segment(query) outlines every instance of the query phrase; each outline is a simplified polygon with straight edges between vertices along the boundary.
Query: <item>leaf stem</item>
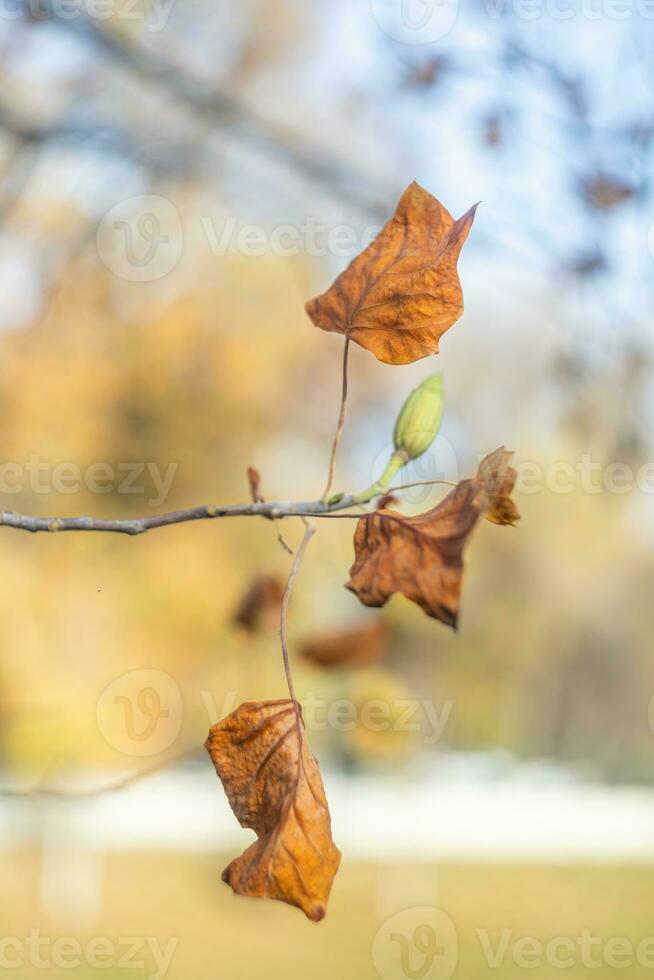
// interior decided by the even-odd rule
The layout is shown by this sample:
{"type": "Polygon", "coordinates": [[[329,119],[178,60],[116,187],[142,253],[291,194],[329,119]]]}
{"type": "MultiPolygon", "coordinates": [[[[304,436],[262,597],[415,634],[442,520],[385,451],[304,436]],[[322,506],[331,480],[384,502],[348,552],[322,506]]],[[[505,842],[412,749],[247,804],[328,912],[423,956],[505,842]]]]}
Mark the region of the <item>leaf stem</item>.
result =
{"type": "Polygon", "coordinates": [[[291,700],[296,702],[292,677],[290,666],[288,648],[287,619],[289,602],[294,583],[297,577],[301,563],[310,540],[316,529],[312,521],[303,518],[305,529],[304,535],[296,553],[282,597],[280,612],[279,631],[285,675],[291,700]]]}
{"type": "Polygon", "coordinates": [[[324,504],[328,499],[333,483],[335,471],[336,458],[345,419],[346,406],[348,393],[348,360],[350,340],[349,335],[346,335],[343,352],[342,369],[342,384],[341,399],[337,424],[331,450],[327,483],[321,499],[324,504]]]}

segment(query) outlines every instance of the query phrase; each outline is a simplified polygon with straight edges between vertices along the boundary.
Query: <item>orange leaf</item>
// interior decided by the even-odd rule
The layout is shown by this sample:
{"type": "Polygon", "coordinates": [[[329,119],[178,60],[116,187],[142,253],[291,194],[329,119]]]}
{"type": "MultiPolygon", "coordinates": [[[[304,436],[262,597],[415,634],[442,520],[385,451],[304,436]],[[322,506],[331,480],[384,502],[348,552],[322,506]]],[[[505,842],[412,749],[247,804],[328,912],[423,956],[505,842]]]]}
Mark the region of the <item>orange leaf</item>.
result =
{"type": "Polygon", "coordinates": [[[306,743],[299,704],[290,700],[243,703],[226,718],[211,728],[206,746],[240,825],[255,830],[258,839],[226,868],[222,876],[236,894],[280,900],[298,907],[314,922],[324,917],[333,879],[338,869],[341,855],[331,839],[331,821],[319,768],[306,743]]]}
{"type": "Polygon", "coordinates": [[[373,241],[347,268],[326,292],[308,303],[306,309],[314,324],[324,330],[344,334],[371,352],[381,361],[392,364],[405,364],[437,352],[440,337],[460,316],[463,310],[462,292],[457,272],[457,260],[474,218],[476,205],[456,222],[436,198],[414,181],[402,195],[395,214],[373,241]]]}
{"type": "MultiPolygon", "coordinates": [[[[456,629],[458,617],[463,569],[463,551],[469,536],[481,517],[486,516],[498,523],[510,523],[504,518],[513,505],[509,495],[516,474],[508,464],[511,454],[500,449],[483,460],[476,478],[462,481],[438,506],[422,514],[408,517],[391,510],[376,511],[362,517],[357,524],[354,538],[355,558],[347,585],[365,606],[382,607],[391,595],[398,592],[420,605],[428,615],[456,629]]],[[[518,516],[515,510],[509,516],[518,516]]]]}
{"type": "Polygon", "coordinates": [[[387,632],[382,623],[373,622],[364,626],[345,631],[325,633],[305,642],[301,649],[302,656],[314,664],[323,668],[354,667],[365,666],[376,663],[385,656],[387,644],[387,632]]]}

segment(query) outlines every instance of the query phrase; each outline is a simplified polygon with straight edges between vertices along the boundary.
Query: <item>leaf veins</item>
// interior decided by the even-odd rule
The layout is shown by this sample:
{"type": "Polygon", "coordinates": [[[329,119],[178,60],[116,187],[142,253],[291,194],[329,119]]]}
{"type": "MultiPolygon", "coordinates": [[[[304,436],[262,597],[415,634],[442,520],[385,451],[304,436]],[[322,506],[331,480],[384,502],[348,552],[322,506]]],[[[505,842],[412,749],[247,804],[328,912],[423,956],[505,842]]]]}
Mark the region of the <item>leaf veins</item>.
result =
{"type": "Polygon", "coordinates": [[[463,298],[457,271],[457,259],[474,220],[476,205],[456,221],[436,198],[414,181],[402,195],[394,215],[368,247],[352,262],[325,293],[306,304],[307,312],[315,325],[324,330],[343,334],[370,351],[381,361],[391,364],[405,364],[437,352],[440,338],[463,312],[463,298]]]}
{"type": "Polygon", "coordinates": [[[338,869],[341,855],[332,840],[330,815],[319,768],[306,743],[299,704],[290,700],[245,703],[211,729],[206,746],[240,825],[255,830],[258,839],[225,869],[222,876],[236,894],[280,900],[298,907],[314,922],[324,917],[333,879],[338,869]]]}
{"type": "Polygon", "coordinates": [[[409,517],[392,510],[380,510],[364,515],[357,524],[354,538],[355,558],[347,585],[365,606],[382,607],[391,595],[398,592],[415,602],[430,616],[453,628],[457,626],[461,593],[464,548],[479,519],[484,516],[496,523],[513,523],[519,515],[509,495],[515,480],[515,471],[507,464],[512,454],[500,449],[483,459],[476,478],[461,481],[441,503],[425,513],[409,517]]]}

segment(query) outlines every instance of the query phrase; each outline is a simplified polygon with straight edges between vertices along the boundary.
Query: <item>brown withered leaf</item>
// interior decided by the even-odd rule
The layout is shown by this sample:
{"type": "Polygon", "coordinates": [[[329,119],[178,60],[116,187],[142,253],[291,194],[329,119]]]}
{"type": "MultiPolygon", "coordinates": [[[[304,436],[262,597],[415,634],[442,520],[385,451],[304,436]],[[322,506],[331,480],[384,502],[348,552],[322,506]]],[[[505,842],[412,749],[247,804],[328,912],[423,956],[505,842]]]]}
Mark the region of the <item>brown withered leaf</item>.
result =
{"type": "MultiPolygon", "coordinates": [[[[391,595],[398,592],[415,602],[430,616],[456,629],[460,604],[464,547],[479,519],[489,513],[492,519],[506,515],[508,495],[516,474],[508,464],[511,454],[501,449],[485,458],[476,478],[461,481],[436,508],[415,516],[405,516],[393,510],[376,511],[365,515],[358,521],[354,537],[355,557],[347,586],[365,606],[382,607],[391,595]]],[[[511,523],[504,519],[496,523],[511,523]]]]}
{"type": "Polygon", "coordinates": [[[596,173],[582,180],[580,184],[580,192],[584,200],[589,207],[602,211],[610,210],[631,199],[636,195],[637,189],[634,185],[625,181],[620,178],[603,173],[596,173]]]}
{"type": "Polygon", "coordinates": [[[341,855],[332,840],[330,815],[319,768],[307,745],[299,705],[291,700],[242,703],[233,713],[211,728],[206,746],[239,824],[255,831],[258,839],[224,870],[222,878],[239,895],[276,899],[298,907],[314,922],[324,917],[333,879],[338,869],[341,855]]]}
{"type": "Polygon", "coordinates": [[[501,447],[483,459],[478,470],[478,479],[484,484],[489,499],[488,506],[484,515],[487,520],[498,525],[515,525],[520,516],[516,505],[510,496],[515,485],[517,474],[514,468],[510,466],[510,460],[513,454],[501,447]]]}
{"type": "Polygon", "coordinates": [[[304,642],[301,648],[301,655],[313,664],[324,668],[355,667],[369,666],[382,660],[386,653],[388,636],[385,626],[378,622],[372,622],[366,625],[353,629],[323,633],[304,642]]]}
{"type": "Polygon", "coordinates": [[[256,633],[269,622],[278,617],[285,584],[276,575],[263,575],[255,576],[242,597],[233,615],[233,623],[249,633],[256,633]]]}
{"type": "Polygon", "coordinates": [[[406,364],[438,351],[439,339],[463,312],[463,296],[457,272],[457,260],[474,219],[476,205],[456,221],[436,198],[414,181],[402,195],[394,215],[368,247],[352,262],[325,293],[306,304],[307,312],[315,325],[324,330],[343,334],[370,351],[381,361],[391,364],[406,364]]]}

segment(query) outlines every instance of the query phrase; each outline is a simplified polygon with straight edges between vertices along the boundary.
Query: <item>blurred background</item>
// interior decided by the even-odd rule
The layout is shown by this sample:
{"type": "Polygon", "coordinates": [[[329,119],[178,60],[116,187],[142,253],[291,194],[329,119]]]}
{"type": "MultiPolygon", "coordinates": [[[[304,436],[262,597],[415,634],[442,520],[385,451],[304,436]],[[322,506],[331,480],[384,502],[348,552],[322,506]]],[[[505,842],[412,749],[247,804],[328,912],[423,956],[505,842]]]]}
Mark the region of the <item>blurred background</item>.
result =
{"type": "MultiPolygon", "coordinates": [[[[253,836],[238,827],[202,747],[209,726],[245,700],[286,696],[275,619],[290,560],[275,531],[294,549],[303,533],[298,521],[219,520],[162,529],[141,537],[2,533],[0,611],[0,966],[21,976],[227,978],[487,978],[611,975],[648,976],[654,967],[654,673],[651,636],[654,563],[651,324],[654,301],[654,11],[645,1],[457,0],[3,0],[0,16],[0,507],[38,515],[140,516],[197,504],[248,500],[247,466],[257,466],[266,499],[315,499],[323,489],[340,394],[342,338],[314,330],[304,310],[391,216],[403,187],[416,178],[456,216],[482,200],[459,266],[467,309],[432,359],[392,369],[353,345],[347,422],[338,459],[336,489],[357,491],[378,476],[390,451],[393,420],[407,392],[433,369],[444,371],[447,402],[443,429],[432,451],[403,474],[404,481],[466,478],[482,456],[503,444],[517,453],[519,528],[481,527],[468,548],[460,630],[456,636],[399,596],[374,615],[343,588],[352,556],[353,521],[323,521],[308,553],[291,605],[291,654],[312,748],[321,763],[342,861],[326,921],[315,927],[289,906],[234,898],[219,873],[253,836]]],[[[443,488],[419,487],[401,495],[407,514],[436,505],[443,488]]]]}

